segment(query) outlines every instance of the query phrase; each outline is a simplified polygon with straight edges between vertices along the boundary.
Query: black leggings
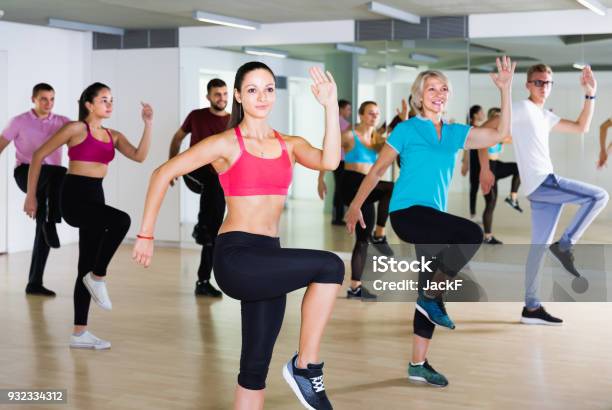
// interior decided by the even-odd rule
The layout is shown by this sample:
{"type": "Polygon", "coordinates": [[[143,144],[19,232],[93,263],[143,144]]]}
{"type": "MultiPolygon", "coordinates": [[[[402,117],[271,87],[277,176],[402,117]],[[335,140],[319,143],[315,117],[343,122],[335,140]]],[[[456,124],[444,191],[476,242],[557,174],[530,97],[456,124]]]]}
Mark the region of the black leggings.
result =
{"type": "Polygon", "coordinates": [[[275,342],[283,321],[287,293],[307,286],[312,283],[342,284],[344,274],[344,265],[341,259],[333,253],[325,251],[300,249],[282,249],[278,238],[242,232],[234,231],[221,234],[217,237],[214,255],[214,273],[217,282],[222,291],[231,297],[241,301],[242,329],[242,347],[238,384],[246,389],[259,390],[265,388],[265,382],[275,342]]]}
{"type": "Polygon", "coordinates": [[[469,174],[470,188],[469,197],[470,215],[476,215],[476,207],[477,195],[479,188],[479,179],[480,167],[478,155],[478,150],[473,149],[469,151],[469,174]]]}
{"type": "MultiPolygon", "coordinates": [[[[351,279],[357,281],[361,280],[367,257],[368,241],[374,227],[374,222],[376,218],[376,226],[385,227],[388,217],[388,210],[394,184],[388,181],[379,181],[375,187],[362,205],[361,210],[366,226],[364,230],[358,222],[355,229],[356,237],[356,241],[353,249],[351,261],[351,279]],[[375,211],[374,203],[378,201],[378,206],[375,211]]],[[[343,196],[344,200],[347,205],[352,201],[366,175],[353,171],[345,171],[342,185],[343,189],[343,196]]]]}
{"type": "Polygon", "coordinates": [[[105,204],[104,193],[102,185],[102,178],[97,178],[68,174],[64,179],[61,191],[61,208],[64,220],[70,225],[79,228],[79,249],[78,272],[74,291],[75,325],[86,325],[90,301],[90,295],[82,280],[87,273],[92,272],[96,275],[105,276],[107,272],[107,267],[130,227],[130,218],[128,214],[105,204]]]}
{"type": "Polygon", "coordinates": [[[188,174],[183,177],[188,188],[194,192],[200,195],[200,205],[198,215],[197,230],[197,234],[202,240],[203,244],[201,252],[200,264],[198,270],[198,280],[202,282],[210,279],[213,263],[214,244],[224,217],[226,203],[223,190],[221,186],[217,175],[213,168],[208,165],[197,169],[188,174]]]}
{"type": "MultiPolygon", "coordinates": [[[[483,234],[481,228],[476,224],[464,218],[456,216],[426,206],[413,206],[406,209],[391,212],[390,217],[392,227],[401,240],[415,244],[415,248],[417,259],[423,257],[431,260],[435,256],[431,265],[433,273],[440,271],[452,278],[456,276],[475,254],[483,242],[483,234]]],[[[415,315],[413,323],[414,333],[424,338],[431,339],[435,326],[415,309],[415,315]]],[[[419,292],[422,292],[422,287],[434,274],[420,271],[419,276],[419,292]]]]}
{"type": "MultiPolygon", "coordinates": [[[[42,285],[43,283],[43,275],[50,249],[44,237],[43,230],[43,224],[48,223],[61,223],[60,196],[60,190],[64,176],[66,172],[66,168],[61,166],[49,165],[42,165],[39,178],[36,194],[38,206],[36,216],[36,227],[28,283],[42,285]]],[[[19,188],[25,193],[27,193],[27,183],[29,168],[29,164],[21,164],[14,169],[14,178],[19,188]]]]}
{"type": "Polygon", "coordinates": [[[483,214],[484,233],[488,234],[492,233],[493,215],[497,200],[498,188],[497,184],[498,180],[503,179],[512,175],[511,193],[517,193],[520,185],[520,180],[518,168],[516,162],[504,162],[497,160],[490,160],[489,162],[491,171],[495,176],[495,182],[489,193],[484,196],[486,205],[483,214]]]}
{"type": "Polygon", "coordinates": [[[344,201],[342,195],[342,185],[344,173],[344,161],[340,161],[339,166],[333,171],[335,187],[334,188],[333,200],[332,217],[332,221],[342,221],[344,217],[345,207],[344,201]]]}

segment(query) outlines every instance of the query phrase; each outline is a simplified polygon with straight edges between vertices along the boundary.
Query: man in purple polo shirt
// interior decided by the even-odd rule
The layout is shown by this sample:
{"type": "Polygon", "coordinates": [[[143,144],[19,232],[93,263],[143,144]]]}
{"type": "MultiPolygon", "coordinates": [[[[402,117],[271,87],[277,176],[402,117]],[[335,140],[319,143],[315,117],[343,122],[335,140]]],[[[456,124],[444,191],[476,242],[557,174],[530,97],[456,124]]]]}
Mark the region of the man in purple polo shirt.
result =
{"type": "MultiPolygon", "coordinates": [[[[54,89],[48,84],[41,83],[34,86],[32,94],[32,100],[34,108],[13,118],[0,135],[0,154],[12,140],[16,150],[16,166],[14,170],[14,176],[18,186],[23,192],[27,192],[27,179],[30,163],[33,153],[57,131],[65,124],[70,121],[67,117],[56,115],[52,113],[55,95],[54,89]]],[[[36,217],[36,230],[28,282],[25,293],[49,296],[55,296],[54,292],[43,287],[43,274],[50,247],[56,248],[60,246],[55,224],[61,222],[61,217],[59,205],[59,190],[67,168],[61,167],[62,157],[61,147],[44,159],[37,188],[38,207],[36,217]]]]}

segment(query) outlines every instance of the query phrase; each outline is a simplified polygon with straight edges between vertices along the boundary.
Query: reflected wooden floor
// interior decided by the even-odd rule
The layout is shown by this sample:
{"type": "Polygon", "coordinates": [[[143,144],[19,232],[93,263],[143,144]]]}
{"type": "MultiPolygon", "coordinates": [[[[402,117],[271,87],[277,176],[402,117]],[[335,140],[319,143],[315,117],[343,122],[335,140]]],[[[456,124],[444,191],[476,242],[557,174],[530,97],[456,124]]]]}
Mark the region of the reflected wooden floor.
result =
{"type": "MultiPolygon", "coordinates": [[[[192,296],[199,252],[188,249],[158,248],[152,267],[147,270],[135,266],[130,259],[130,246],[123,246],[111,265],[108,284],[114,310],[108,313],[92,305],[90,320],[90,331],[113,342],[112,350],[99,352],[68,349],[72,318],[72,292],[78,251],[76,245],[68,245],[50,254],[45,284],[59,293],[56,298],[25,297],[24,289],[30,255],[26,252],[0,256],[0,370],[0,388],[68,389],[67,406],[14,406],[5,408],[136,409],[230,409],[240,353],[240,303],[227,297],[217,301],[192,296]]],[[[448,308],[459,327],[454,331],[437,330],[430,354],[431,364],[446,374],[451,384],[446,390],[409,385],[405,369],[410,356],[413,303],[363,303],[342,299],[343,287],[321,349],[326,366],[326,387],[336,409],[438,409],[612,409],[612,325],[612,303],[548,303],[547,308],[567,321],[563,327],[531,327],[518,325],[521,303],[452,303],[448,308]]],[[[282,235],[284,245],[351,251],[351,241],[341,228],[332,228],[315,207],[291,203],[283,222],[282,235]]],[[[289,295],[285,319],[268,375],[267,409],[299,409],[298,401],[282,379],[280,369],[297,347],[301,291],[289,295]]],[[[587,240],[606,242],[610,226],[603,221],[587,233],[587,240]]],[[[500,231],[500,235],[522,241],[528,239],[528,224],[500,231]]]]}

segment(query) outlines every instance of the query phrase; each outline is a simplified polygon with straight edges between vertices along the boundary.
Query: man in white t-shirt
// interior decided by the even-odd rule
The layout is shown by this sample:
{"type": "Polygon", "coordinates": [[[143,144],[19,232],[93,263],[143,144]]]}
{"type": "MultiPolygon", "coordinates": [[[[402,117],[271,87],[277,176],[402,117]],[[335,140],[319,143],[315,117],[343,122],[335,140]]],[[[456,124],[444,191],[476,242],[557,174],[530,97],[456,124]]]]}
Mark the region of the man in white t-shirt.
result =
{"type": "MultiPolygon", "coordinates": [[[[528,71],[526,87],[530,93],[528,99],[513,103],[512,112],[512,139],[523,189],[530,202],[532,214],[532,234],[531,247],[526,265],[525,298],[525,306],[522,311],[521,322],[527,324],[561,325],[562,320],[554,317],[547,313],[542,306],[538,297],[540,280],[539,273],[545,252],[548,245],[552,253],[562,264],[567,271],[580,278],[580,274],[574,265],[573,246],[608,202],[609,196],[605,189],[585,183],[557,176],[554,172],[549,150],[550,131],[579,134],[588,132],[593,114],[597,83],[589,66],[585,67],[582,72],[580,82],[585,92],[583,107],[577,120],[563,119],[543,107],[553,86],[551,67],[543,64],[533,65],[528,71]],[[551,245],[563,206],[569,203],[579,205],[579,209],[559,240],[551,245]]],[[[483,191],[487,189],[492,178],[487,162],[481,161],[481,180],[483,191]]]]}

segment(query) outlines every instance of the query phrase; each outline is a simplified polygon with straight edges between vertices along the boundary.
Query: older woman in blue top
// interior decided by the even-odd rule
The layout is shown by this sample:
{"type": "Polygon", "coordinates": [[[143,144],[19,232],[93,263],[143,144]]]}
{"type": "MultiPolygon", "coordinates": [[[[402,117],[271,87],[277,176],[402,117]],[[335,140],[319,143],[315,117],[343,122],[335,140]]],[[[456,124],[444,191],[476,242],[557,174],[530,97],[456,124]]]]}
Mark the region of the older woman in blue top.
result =
{"type": "MultiPolygon", "coordinates": [[[[438,71],[422,71],[414,81],[411,92],[413,107],[420,115],[398,125],[388,139],[378,158],[361,185],[347,212],[346,221],[349,232],[354,231],[357,221],[364,228],[360,207],[395,158],[400,155],[401,173],[394,187],[389,210],[392,227],[401,240],[415,244],[417,257],[424,257],[432,261],[429,265],[432,273],[423,272],[419,274],[419,291],[414,320],[414,336],[412,358],[408,370],[409,380],[441,386],[449,384],[446,378],[427,363],[427,353],[435,325],[454,329],[455,325],[446,312],[442,298],[445,289],[474,255],[482,243],[483,235],[479,226],[473,222],[447,213],[448,190],[455,164],[457,150],[485,148],[497,144],[510,132],[511,110],[511,86],[515,65],[507,56],[496,60],[498,72],[491,75],[494,83],[500,91],[502,114],[497,128],[484,127],[472,128],[466,125],[445,123],[442,119],[450,94],[450,84],[446,76],[438,71]]],[[[486,185],[493,181],[480,181],[486,185]]]]}

